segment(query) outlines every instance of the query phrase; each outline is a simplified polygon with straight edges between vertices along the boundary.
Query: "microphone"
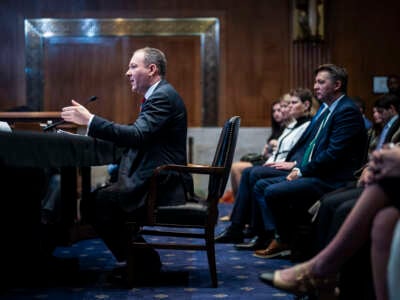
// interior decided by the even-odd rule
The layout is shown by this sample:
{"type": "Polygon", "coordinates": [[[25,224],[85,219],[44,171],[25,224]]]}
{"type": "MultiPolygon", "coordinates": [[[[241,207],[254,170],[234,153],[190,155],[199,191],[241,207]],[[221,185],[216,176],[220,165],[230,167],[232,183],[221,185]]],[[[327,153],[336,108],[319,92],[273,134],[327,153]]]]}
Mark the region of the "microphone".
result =
{"type": "MultiPolygon", "coordinates": [[[[66,123],[66,121],[64,120],[60,120],[60,121],[53,123],[43,128],[44,133],[45,132],[50,130],[62,124],[66,123]]],[[[96,96],[92,96],[83,104],[85,105],[89,104],[89,103],[94,101],[98,99],[98,97],[96,96]]]]}

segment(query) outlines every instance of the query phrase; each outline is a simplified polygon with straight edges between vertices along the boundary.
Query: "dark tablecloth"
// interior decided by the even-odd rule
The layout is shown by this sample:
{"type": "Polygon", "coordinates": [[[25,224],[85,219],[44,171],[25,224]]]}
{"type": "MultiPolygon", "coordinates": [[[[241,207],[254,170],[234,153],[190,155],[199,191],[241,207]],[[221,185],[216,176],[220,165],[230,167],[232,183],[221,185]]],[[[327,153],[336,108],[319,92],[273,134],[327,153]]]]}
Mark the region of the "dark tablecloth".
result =
{"type": "Polygon", "coordinates": [[[7,166],[26,167],[48,167],[87,166],[105,165],[116,161],[118,156],[119,150],[111,143],[85,136],[65,133],[46,133],[22,131],[16,131],[12,132],[0,132],[0,163],[7,166]]]}

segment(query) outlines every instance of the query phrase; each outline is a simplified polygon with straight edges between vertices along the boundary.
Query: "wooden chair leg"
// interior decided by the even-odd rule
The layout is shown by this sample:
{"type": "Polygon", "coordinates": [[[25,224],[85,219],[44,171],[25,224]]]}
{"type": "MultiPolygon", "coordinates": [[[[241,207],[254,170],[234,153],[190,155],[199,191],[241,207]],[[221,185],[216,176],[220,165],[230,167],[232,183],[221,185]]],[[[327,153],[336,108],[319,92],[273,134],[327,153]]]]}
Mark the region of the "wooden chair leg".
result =
{"type": "Polygon", "coordinates": [[[215,289],[216,288],[218,287],[218,283],[216,267],[215,250],[214,240],[212,237],[212,240],[206,240],[207,255],[208,259],[209,269],[211,277],[212,285],[215,289]]]}

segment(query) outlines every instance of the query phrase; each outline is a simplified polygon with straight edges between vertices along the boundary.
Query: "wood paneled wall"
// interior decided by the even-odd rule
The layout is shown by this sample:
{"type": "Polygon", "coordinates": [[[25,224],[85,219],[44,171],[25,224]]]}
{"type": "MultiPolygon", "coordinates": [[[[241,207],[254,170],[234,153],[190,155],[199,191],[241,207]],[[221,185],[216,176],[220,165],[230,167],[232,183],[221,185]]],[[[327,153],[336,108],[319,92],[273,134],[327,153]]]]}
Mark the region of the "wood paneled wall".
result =
{"type": "Polygon", "coordinates": [[[312,43],[314,42],[297,42],[292,44],[291,63],[290,82],[292,87],[303,87],[312,88],[314,83],[314,79],[313,74],[314,70],[320,65],[330,61],[330,55],[329,50],[325,42],[312,43]]]}
{"type": "Polygon", "coordinates": [[[201,126],[201,106],[202,100],[201,96],[200,43],[198,37],[184,37],[166,36],[164,37],[106,37],[92,38],[83,42],[81,38],[69,37],[64,37],[49,39],[44,56],[44,80],[45,84],[44,91],[44,110],[56,111],[69,104],[69,100],[73,98],[83,104],[91,95],[96,95],[99,99],[88,108],[94,113],[121,123],[131,123],[138,115],[141,96],[132,93],[130,84],[125,75],[132,54],[132,50],[150,45],[163,50],[168,59],[167,78],[180,93],[188,109],[188,117],[191,126],[201,126]]]}
{"type": "Polygon", "coordinates": [[[349,74],[349,81],[348,94],[351,96],[359,96],[367,102],[368,115],[371,116],[371,108],[374,101],[379,96],[372,93],[372,77],[377,75],[400,74],[400,39],[398,33],[400,26],[400,1],[385,0],[377,1],[356,1],[336,0],[330,2],[329,12],[330,44],[332,58],[332,62],[343,65],[347,70],[349,74]]]}
{"type": "MultiPolygon", "coordinates": [[[[301,53],[301,49],[295,52],[291,38],[291,0],[250,0],[246,1],[214,0],[191,1],[181,0],[117,0],[111,1],[89,0],[30,0],[1,0],[0,5],[0,25],[2,29],[0,52],[0,111],[26,103],[25,88],[24,18],[65,17],[70,18],[95,17],[216,17],[220,19],[220,84],[218,106],[218,125],[222,124],[226,118],[232,115],[241,115],[243,126],[270,126],[269,108],[271,102],[301,82],[295,76],[301,71],[305,79],[309,71],[314,68],[314,64],[330,58],[326,55],[313,62],[297,55],[301,64],[293,65],[293,53],[301,53]]],[[[397,33],[400,26],[400,3],[396,0],[364,1],[326,0],[326,40],[331,62],[345,66],[349,72],[349,94],[361,96],[370,104],[376,97],[372,92],[372,76],[400,72],[400,40],[397,33]]],[[[201,108],[201,91],[197,84],[199,67],[195,65],[199,60],[196,41],[169,42],[169,47],[175,50],[168,53],[169,69],[178,67],[177,76],[170,80],[189,103],[190,125],[195,126],[200,123],[201,108]],[[188,64],[183,63],[179,51],[191,54],[188,64]]],[[[120,41],[118,47],[132,47],[126,57],[118,58],[111,73],[100,75],[101,86],[96,92],[82,87],[73,87],[81,100],[104,89],[115,89],[110,99],[102,99],[93,109],[114,119],[125,122],[132,121],[137,111],[127,115],[123,114],[131,110],[135,99],[130,93],[129,85],[122,77],[135,44],[120,41]],[[132,97],[132,102],[119,100],[118,92],[123,97],[132,97]]],[[[63,92],[58,95],[46,89],[49,101],[46,105],[56,108],[71,98],[63,92]]],[[[56,81],[66,77],[57,66],[52,74],[45,75],[56,81]]],[[[49,53],[48,63],[53,63],[55,53],[49,53]]],[[[95,56],[104,57],[101,51],[95,56]]],[[[158,47],[162,48],[163,43],[159,41],[158,47]]],[[[88,76],[99,75],[92,72],[88,76]]]]}

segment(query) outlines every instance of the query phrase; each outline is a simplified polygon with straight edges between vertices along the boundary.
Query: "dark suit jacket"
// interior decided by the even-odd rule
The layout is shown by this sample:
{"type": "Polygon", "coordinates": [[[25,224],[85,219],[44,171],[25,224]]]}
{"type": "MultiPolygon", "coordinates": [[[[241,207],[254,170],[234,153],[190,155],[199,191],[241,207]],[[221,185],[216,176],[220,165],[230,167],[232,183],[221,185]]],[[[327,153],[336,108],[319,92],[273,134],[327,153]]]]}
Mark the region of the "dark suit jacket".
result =
{"type": "Polygon", "coordinates": [[[400,116],[392,125],[389,130],[386,136],[384,143],[390,143],[388,142],[398,143],[400,140],[400,116]]]}
{"type": "MultiPolygon", "coordinates": [[[[184,103],[178,93],[166,80],[162,80],[149,98],[145,102],[138,117],[134,123],[129,125],[116,124],[97,116],[93,118],[88,131],[88,135],[113,142],[118,146],[126,148],[122,156],[119,168],[118,181],[110,186],[98,192],[105,193],[125,211],[129,213],[139,208],[143,207],[148,189],[149,180],[155,167],[165,164],[187,164],[187,113],[184,103]]],[[[159,205],[178,204],[184,203],[184,194],[186,190],[180,183],[182,179],[176,174],[163,175],[159,188],[161,196],[158,200],[159,205]]],[[[185,181],[187,190],[191,191],[192,187],[192,179],[186,176],[185,181]]]]}
{"type": "MultiPolygon", "coordinates": [[[[361,114],[358,108],[350,98],[344,96],[339,102],[337,107],[331,114],[316,143],[311,161],[304,166],[300,167],[303,177],[316,177],[332,184],[354,180],[354,171],[362,165],[367,147],[367,135],[361,114]]],[[[316,122],[309,127],[289,153],[286,160],[301,162],[305,150],[318,129],[319,122],[316,122]]]]}

